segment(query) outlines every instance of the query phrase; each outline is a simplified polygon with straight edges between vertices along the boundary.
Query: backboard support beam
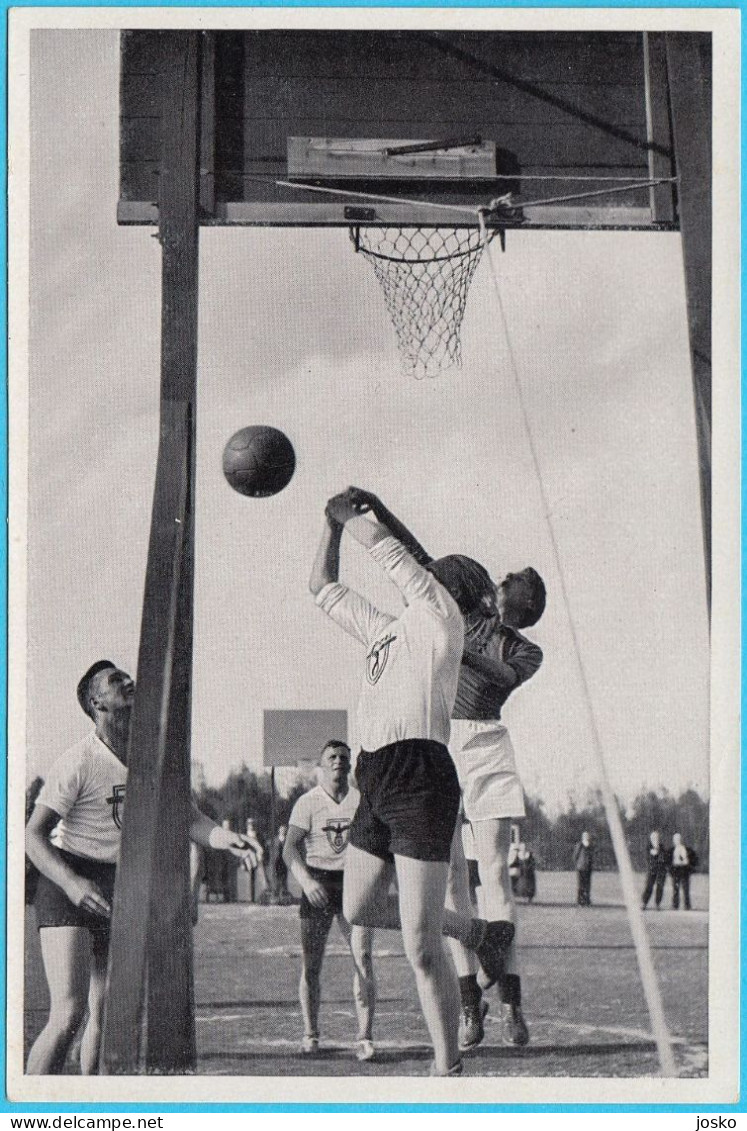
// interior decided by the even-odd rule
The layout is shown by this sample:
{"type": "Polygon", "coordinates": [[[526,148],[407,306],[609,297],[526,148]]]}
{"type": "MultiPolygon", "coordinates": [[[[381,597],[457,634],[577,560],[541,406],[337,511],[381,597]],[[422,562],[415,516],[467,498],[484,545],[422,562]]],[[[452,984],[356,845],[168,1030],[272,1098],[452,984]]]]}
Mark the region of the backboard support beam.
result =
{"type": "Polygon", "coordinates": [[[127,797],[115,891],[101,1069],[104,1074],[139,1072],[185,1073],[194,1069],[196,1061],[188,839],[190,820],[190,721],[193,611],[195,427],[197,344],[200,85],[200,33],[170,31],[162,40],[165,82],[159,206],[159,236],[163,251],[160,434],[128,767],[127,797]]]}

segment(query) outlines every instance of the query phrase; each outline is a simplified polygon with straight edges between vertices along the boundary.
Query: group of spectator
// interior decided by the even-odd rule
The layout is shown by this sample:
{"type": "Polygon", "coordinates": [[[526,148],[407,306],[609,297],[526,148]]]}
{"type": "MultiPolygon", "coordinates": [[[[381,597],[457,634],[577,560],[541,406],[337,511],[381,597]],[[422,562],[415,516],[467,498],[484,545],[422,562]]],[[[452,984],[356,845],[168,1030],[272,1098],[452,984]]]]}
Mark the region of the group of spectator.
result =
{"type": "MultiPolygon", "coordinates": [[[[691,910],[690,879],[698,864],[698,855],[692,847],[684,844],[680,833],[674,833],[671,847],[667,848],[658,830],[652,830],[646,850],[646,882],[642,895],[642,909],[646,910],[653,893],[656,910],[661,908],[667,877],[672,877],[672,909],[680,910],[681,896],[684,910],[691,910]]],[[[584,831],[574,849],[573,858],[577,879],[577,903],[581,906],[591,906],[591,880],[594,867],[594,848],[588,832],[584,831]]]]}

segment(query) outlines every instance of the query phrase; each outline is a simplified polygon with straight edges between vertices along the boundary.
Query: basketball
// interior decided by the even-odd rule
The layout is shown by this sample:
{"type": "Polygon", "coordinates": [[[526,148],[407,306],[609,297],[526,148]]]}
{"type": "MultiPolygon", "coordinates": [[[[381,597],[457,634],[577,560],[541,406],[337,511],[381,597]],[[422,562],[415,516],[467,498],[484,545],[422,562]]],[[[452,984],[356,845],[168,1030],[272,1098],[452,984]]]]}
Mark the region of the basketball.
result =
{"type": "Polygon", "coordinates": [[[296,462],[294,449],[288,437],[278,429],[264,424],[244,427],[234,434],[225,446],[223,457],[223,472],[230,486],[241,494],[252,497],[268,497],[276,494],[287,486],[293,476],[296,462]]]}

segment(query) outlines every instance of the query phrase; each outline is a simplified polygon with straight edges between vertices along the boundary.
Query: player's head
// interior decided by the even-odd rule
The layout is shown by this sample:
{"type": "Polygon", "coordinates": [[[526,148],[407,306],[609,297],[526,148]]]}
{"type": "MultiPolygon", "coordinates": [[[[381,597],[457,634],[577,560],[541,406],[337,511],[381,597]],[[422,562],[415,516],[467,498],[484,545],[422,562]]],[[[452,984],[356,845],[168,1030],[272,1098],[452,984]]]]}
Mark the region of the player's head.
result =
{"type": "Polygon", "coordinates": [[[590,844],[590,835],[588,831],[584,830],[581,835],[581,841],[587,848],[590,844]]]}
{"type": "Polygon", "coordinates": [[[503,623],[518,628],[530,627],[538,621],[544,611],[546,602],[546,590],[542,578],[531,566],[519,572],[507,574],[498,587],[498,611],[503,623]]]}
{"type": "Polygon", "coordinates": [[[650,832],[650,842],[654,847],[658,847],[660,843],[660,834],[659,830],[655,829],[650,832]]]}
{"type": "Polygon", "coordinates": [[[340,740],[330,740],[323,748],[318,762],[321,778],[331,786],[338,785],[342,782],[347,780],[351,766],[351,754],[349,746],[340,740]]]}
{"type": "Polygon", "coordinates": [[[109,660],[101,660],[94,663],[84,674],[77,685],[77,698],[83,710],[95,721],[99,715],[113,713],[131,708],[134,697],[135,685],[130,676],[109,660]]]}
{"type": "Polygon", "coordinates": [[[487,611],[495,603],[495,586],[486,569],[473,559],[462,555],[448,555],[431,562],[427,568],[447,590],[456,602],[462,614],[466,616],[483,610],[487,611]]]}
{"type": "Polygon", "coordinates": [[[676,847],[682,844],[682,838],[680,832],[675,832],[673,835],[673,845],[676,847]]]}

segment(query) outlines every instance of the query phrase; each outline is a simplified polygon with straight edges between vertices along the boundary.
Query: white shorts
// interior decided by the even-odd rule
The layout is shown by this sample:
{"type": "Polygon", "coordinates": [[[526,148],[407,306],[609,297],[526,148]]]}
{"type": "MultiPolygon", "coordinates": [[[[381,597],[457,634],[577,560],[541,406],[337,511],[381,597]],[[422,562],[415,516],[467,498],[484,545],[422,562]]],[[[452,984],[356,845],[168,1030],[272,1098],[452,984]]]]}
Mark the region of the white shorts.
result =
{"type": "Polygon", "coordinates": [[[519,819],[525,816],[523,791],[516,769],[514,750],[506,727],[498,721],[452,720],[449,748],[455,763],[462,793],[464,813],[470,822],[501,818],[519,819]]]}

